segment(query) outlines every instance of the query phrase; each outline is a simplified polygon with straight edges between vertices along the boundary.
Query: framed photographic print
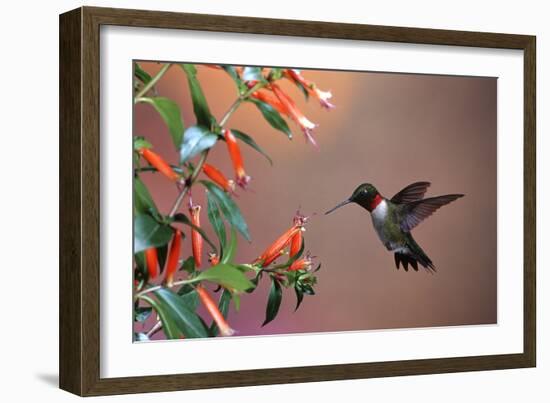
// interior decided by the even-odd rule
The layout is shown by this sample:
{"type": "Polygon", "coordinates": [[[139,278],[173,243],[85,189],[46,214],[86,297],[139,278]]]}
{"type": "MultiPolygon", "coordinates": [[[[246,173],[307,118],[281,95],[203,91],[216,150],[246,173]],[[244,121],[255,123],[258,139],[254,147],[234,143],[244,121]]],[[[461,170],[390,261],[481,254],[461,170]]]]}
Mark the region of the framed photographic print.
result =
{"type": "Polygon", "coordinates": [[[533,36],[82,7],[60,16],[60,387],[82,396],[528,367],[535,366],[535,40],[533,36]]]}

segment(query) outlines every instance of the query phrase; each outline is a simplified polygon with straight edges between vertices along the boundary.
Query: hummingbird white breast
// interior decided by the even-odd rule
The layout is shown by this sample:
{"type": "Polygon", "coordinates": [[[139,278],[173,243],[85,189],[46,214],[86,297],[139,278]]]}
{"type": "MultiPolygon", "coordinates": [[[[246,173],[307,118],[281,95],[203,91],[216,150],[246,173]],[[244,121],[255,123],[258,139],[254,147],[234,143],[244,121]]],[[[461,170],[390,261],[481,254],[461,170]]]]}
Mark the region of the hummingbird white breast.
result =
{"type": "Polygon", "coordinates": [[[384,233],[384,224],[386,221],[388,213],[388,206],[386,200],[382,200],[371,213],[371,216],[374,227],[379,237],[384,244],[386,244],[386,237],[384,233]]]}
{"type": "Polygon", "coordinates": [[[392,234],[388,231],[387,220],[392,218],[388,216],[390,210],[388,205],[388,201],[384,199],[372,210],[371,215],[373,225],[376,231],[379,238],[388,250],[396,252],[407,252],[408,250],[403,244],[400,239],[392,239],[392,234]]]}

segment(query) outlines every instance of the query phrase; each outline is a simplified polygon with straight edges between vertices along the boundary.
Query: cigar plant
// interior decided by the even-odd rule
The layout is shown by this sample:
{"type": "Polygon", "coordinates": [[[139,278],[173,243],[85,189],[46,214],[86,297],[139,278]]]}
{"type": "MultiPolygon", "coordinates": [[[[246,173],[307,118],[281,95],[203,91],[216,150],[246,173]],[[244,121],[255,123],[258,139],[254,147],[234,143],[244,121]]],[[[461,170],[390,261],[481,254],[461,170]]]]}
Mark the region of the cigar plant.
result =
{"type": "Polygon", "coordinates": [[[246,191],[255,179],[254,172],[247,171],[241,151],[242,146],[251,147],[271,163],[270,157],[251,136],[230,125],[231,116],[245,102],[253,104],[266,123],[290,139],[294,138],[291,126],[298,128],[307,142],[317,147],[314,131],[317,126],[300,111],[290,94],[285,92],[279,84],[283,80],[288,80],[300,90],[307,99],[315,99],[323,108],[332,109],[330,92],[322,91],[300,71],[295,69],[164,63],[155,75],[149,74],[137,61],[134,65],[134,103],[148,105],[156,110],[166,125],[173,144],[179,156],[178,161],[169,161],[155,149],[155,134],[150,132],[134,138],[134,185],[133,190],[134,244],[134,323],[153,323],[148,329],[133,332],[135,341],[146,341],[156,334],[157,339],[182,339],[238,335],[240,329],[231,327],[228,312],[231,304],[238,315],[241,295],[253,293],[261,282],[268,281],[271,287],[267,301],[264,318],[258,318],[258,326],[263,326],[274,320],[281,304],[284,289],[294,290],[297,310],[306,295],[313,295],[320,266],[309,252],[304,253],[307,218],[299,212],[289,218],[287,227],[282,226],[270,245],[256,245],[246,223],[246,212],[239,209],[237,193],[246,191]],[[211,68],[229,76],[235,84],[235,99],[223,116],[213,116],[202,88],[199,73],[204,68],[211,68]],[[195,120],[193,125],[184,124],[180,107],[176,102],[159,94],[157,85],[169,69],[176,69],[188,81],[195,120]],[[147,188],[142,176],[157,174],[177,189],[177,195],[169,211],[160,211],[155,202],[157,196],[147,188]],[[223,148],[233,168],[232,172],[224,172],[207,160],[213,147],[223,148]],[[260,251],[256,259],[247,263],[236,260],[238,246],[260,251]],[[197,205],[190,195],[206,193],[206,206],[197,205]],[[217,239],[209,239],[203,228],[210,226],[217,239]],[[249,243],[240,243],[238,238],[244,238],[249,243]]]}

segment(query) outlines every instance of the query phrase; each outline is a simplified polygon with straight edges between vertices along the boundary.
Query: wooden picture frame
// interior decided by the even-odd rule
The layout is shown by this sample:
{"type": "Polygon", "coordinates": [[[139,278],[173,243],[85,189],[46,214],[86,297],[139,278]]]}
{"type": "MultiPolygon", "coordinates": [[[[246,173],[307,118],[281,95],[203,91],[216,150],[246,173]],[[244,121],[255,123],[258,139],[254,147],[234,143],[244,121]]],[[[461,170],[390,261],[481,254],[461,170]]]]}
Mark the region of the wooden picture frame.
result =
{"type": "Polygon", "coordinates": [[[535,74],[536,44],[534,36],[365,25],[162,12],[83,7],[60,15],[60,388],[84,396],[288,383],[439,373],[532,367],[536,364],[535,258],[536,223],[535,120],[536,82],[535,74]],[[99,115],[100,29],[102,25],[160,28],[357,40],[524,50],[524,246],[524,300],[523,353],[497,355],[317,366],[118,378],[100,378],[99,256],[100,234],[99,228],[100,178],[99,115]]]}

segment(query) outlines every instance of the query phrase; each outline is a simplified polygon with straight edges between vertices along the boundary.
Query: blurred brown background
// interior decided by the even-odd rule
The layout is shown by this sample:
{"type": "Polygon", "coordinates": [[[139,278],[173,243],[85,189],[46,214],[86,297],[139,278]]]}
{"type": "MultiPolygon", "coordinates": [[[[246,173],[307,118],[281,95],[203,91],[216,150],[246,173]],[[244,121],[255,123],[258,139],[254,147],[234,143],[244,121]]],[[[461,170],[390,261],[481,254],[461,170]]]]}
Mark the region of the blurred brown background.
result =
{"type": "MultiPolygon", "coordinates": [[[[239,191],[238,203],[248,223],[253,240],[250,245],[240,237],[238,261],[250,262],[289,225],[298,207],[306,214],[318,213],[310,221],[305,234],[306,247],[322,264],[315,297],[306,296],[300,309],[294,314],[295,296],[292,289],[285,292],[278,317],[262,329],[269,285],[266,280],[252,295],[243,295],[240,312],[230,311],[229,322],[242,335],[338,331],[495,323],[497,318],[496,293],[496,78],[489,78],[303,70],[304,76],[316,82],[321,89],[332,90],[336,110],[324,111],[313,98],[306,104],[300,90],[286,82],[283,86],[310,119],[320,125],[316,130],[319,151],[306,144],[298,127],[288,122],[295,135],[293,142],[270,127],[252,104],[244,104],[230,120],[228,126],[252,135],[274,160],[273,167],[259,154],[246,146],[242,147],[247,173],[254,178],[249,191],[239,191]],[[467,196],[443,208],[412,231],[415,238],[437,267],[436,275],[395,269],[393,257],[376,237],[368,212],[355,205],[345,207],[326,217],[322,213],[349,196],[358,183],[372,182],[384,196],[390,197],[406,185],[422,179],[433,183],[426,196],[463,192],[467,196]]],[[[134,135],[145,136],[168,161],[176,164],[178,155],[172,144],[166,127],[157,113],[149,105],[135,106],[134,135]]],[[[199,77],[213,114],[220,119],[236,96],[233,82],[225,72],[198,66],[199,77]]],[[[186,127],[195,123],[185,75],[181,69],[173,66],[158,84],[159,94],[179,102],[186,127]]],[[[178,194],[173,185],[159,175],[144,174],[144,179],[161,210],[167,212],[178,194]]],[[[220,143],[210,154],[209,160],[231,177],[232,170],[225,146],[220,143]]],[[[154,75],[161,65],[156,63],[140,63],[145,70],[154,75]]],[[[204,205],[204,190],[198,186],[193,195],[195,201],[204,205]]],[[[213,238],[204,208],[202,221],[213,238]]],[[[191,253],[187,238],[184,242],[185,254],[191,253]]]]}

